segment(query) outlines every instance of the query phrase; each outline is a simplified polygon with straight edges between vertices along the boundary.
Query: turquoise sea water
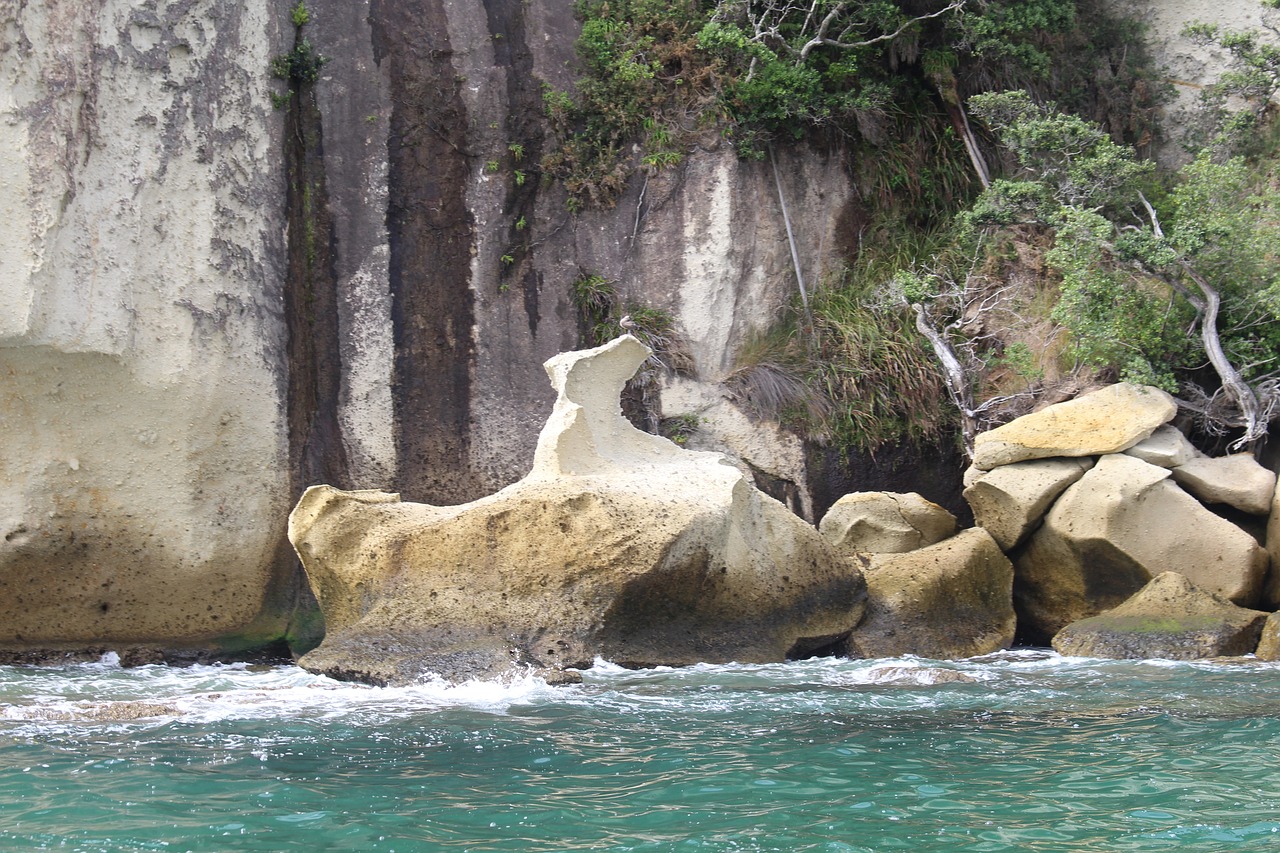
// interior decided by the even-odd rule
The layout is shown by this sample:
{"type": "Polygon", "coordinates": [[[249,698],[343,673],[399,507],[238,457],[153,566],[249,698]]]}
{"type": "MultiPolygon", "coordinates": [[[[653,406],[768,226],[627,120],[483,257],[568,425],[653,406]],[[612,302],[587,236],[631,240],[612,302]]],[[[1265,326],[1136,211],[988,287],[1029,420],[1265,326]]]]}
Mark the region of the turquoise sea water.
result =
{"type": "Polygon", "coordinates": [[[577,687],[551,688],[535,680],[386,689],[341,684],[288,667],[119,668],[108,662],[51,669],[0,668],[0,850],[700,851],[1052,851],[1280,850],[1280,667],[1263,663],[1189,664],[1087,661],[1024,651],[966,662],[817,660],[790,664],[625,671],[601,663],[577,687]]]}

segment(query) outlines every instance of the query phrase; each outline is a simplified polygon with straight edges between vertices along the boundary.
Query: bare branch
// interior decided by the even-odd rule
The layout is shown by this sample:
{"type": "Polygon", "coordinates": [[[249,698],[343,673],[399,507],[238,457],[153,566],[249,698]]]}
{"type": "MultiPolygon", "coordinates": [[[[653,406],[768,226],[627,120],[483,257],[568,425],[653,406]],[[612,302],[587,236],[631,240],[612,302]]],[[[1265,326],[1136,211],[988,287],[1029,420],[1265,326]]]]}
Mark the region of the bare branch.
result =
{"type": "Polygon", "coordinates": [[[950,342],[929,322],[923,307],[918,302],[911,305],[916,317],[916,326],[919,331],[929,342],[943,368],[944,380],[949,393],[961,416],[961,425],[966,452],[972,460],[976,428],[975,412],[972,403],[972,396],[967,379],[966,371],[950,342]]]}
{"type": "Polygon", "coordinates": [[[1159,221],[1156,211],[1141,191],[1139,191],[1138,196],[1149,217],[1154,235],[1159,239],[1164,239],[1165,236],[1159,221]]]}
{"type": "Polygon", "coordinates": [[[894,32],[859,41],[848,42],[827,37],[826,33],[834,19],[844,9],[844,4],[838,4],[824,19],[818,30],[801,49],[796,63],[797,67],[804,62],[810,52],[816,47],[827,46],[843,49],[856,49],[894,40],[911,27],[926,20],[938,18],[949,13],[962,10],[969,0],[953,0],[947,6],[936,12],[915,17],[907,20],[894,32]]]}

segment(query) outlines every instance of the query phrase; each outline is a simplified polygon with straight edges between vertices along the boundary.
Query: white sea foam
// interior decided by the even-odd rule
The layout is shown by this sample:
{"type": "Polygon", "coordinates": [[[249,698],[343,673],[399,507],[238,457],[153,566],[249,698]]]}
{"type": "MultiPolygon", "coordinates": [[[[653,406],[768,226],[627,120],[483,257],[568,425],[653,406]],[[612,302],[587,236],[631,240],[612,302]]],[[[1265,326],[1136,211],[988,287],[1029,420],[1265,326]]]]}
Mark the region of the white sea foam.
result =
{"type": "Polygon", "coordinates": [[[151,666],[121,669],[115,660],[46,669],[0,668],[0,720],[74,724],[96,723],[150,725],[179,719],[197,724],[229,719],[329,719],[351,715],[362,721],[450,707],[505,714],[513,705],[542,701],[562,690],[526,672],[491,681],[477,680],[454,684],[435,679],[412,686],[382,688],[333,680],[292,666],[261,667],[241,664],[185,667],[151,666]]]}
{"type": "Polygon", "coordinates": [[[1041,650],[1018,650],[961,661],[939,661],[910,657],[864,661],[829,658],[774,664],[716,664],[631,670],[601,659],[585,672],[582,686],[554,687],[528,673],[455,684],[434,680],[406,687],[381,688],[338,681],[291,666],[227,665],[176,667],[160,665],[124,668],[110,655],[97,662],[49,668],[0,667],[0,723],[59,728],[93,726],[155,727],[178,721],[203,725],[224,720],[312,720],[375,724],[420,713],[459,709],[501,716],[539,706],[589,707],[594,705],[658,714],[687,710],[720,713],[755,705],[765,693],[773,704],[801,711],[819,709],[832,703],[832,689],[846,695],[837,701],[868,709],[916,707],[936,703],[940,695],[963,696],[970,702],[1001,701],[1016,693],[1028,702],[1053,705],[1058,692],[1085,683],[1104,691],[1112,681],[1165,677],[1160,674],[1179,667],[1213,671],[1244,666],[1273,673],[1280,665],[1243,659],[1230,662],[1111,661],[1065,657],[1041,650]]]}

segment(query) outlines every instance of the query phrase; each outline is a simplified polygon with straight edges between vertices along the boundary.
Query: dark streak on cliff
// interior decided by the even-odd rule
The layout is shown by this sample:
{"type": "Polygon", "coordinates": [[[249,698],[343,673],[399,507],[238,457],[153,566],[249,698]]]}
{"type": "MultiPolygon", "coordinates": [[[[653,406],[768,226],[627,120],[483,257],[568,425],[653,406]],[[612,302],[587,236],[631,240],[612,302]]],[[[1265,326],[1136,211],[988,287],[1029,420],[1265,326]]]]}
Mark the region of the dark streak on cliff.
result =
{"type": "Polygon", "coordinates": [[[477,497],[468,462],[474,313],[470,282],[475,227],[464,196],[468,184],[467,123],[442,0],[372,0],[369,8],[377,62],[388,69],[393,105],[388,143],[389,181],[388,224],[394,346],[394,390],[398,467],[397,488],[410,499],[452,504],[477,497]]]}
{"type": "Polygon", "coordinates": [[[289,367],[288,412],[292,490],[295,495],[311,484],[326,483],[348,488],[347,464],[337,415],[341,376],[338,341],[337,278],[334,269],[333,225],[326,192],[320,114],[311,84],[290,80],[293,91],[285,121],[286,211],[288,230],[286,286],[284,296],[289,367]]]}
{"type": "MultiPolygon", "coordinates": [[[[329,203],[324,162],[321,113],[315,97],[314,80],[285,80],[291,91],[284,123],[287,240],[284,303],[288,375],[286,396],[291,493],[295,500],[307,486],[325,482],[349,489],[349,471],[338,416],[342,368],[339,353],[338,286],[333,218],[329,203]]],[[[316,601],[288,542],[282,538],[276,553],[277,578],[264,603],[265,626],[249,625],[241,641],[251,645],[273,639],[264,629],[282,630],[298,653],[316,645],[324,632],[316,601]],[[288,614],[288,625],[278,626],[270,621],[274,613],[288,614]]],[[[300,29],[295,30],[294,47],[303,39],[300,29]]]]}
{"type": "Polygon", "coordinates": [[[488,28],[492,37],[495,64],[505,72],[507,99],[506,112],[511,178],[503,210],[507,231],[508,254],[513,260],[502,272],[503,283],[510,288],[519,288],[531,336],[536,337],[540,320],[539,296],[542,284],[542,274],[533,268],[531,245],[535,209],[541,180],[537,170],[542,158],[543,114],[541,82],[534,75],[533,55],[527,41],[525,19],[526,5],[520,0],[484,0],[488,28]]]}

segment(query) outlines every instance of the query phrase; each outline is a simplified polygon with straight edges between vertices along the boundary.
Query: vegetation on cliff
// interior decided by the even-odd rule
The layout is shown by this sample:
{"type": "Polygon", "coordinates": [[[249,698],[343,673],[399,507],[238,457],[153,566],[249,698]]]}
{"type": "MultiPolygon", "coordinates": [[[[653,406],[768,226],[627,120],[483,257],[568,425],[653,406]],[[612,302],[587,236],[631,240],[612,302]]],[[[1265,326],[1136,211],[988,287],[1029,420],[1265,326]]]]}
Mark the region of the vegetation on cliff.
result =
{"type": "Polygon", "coordinates": [[[1122,379],[1181,392],[1207,432],[1218,434],[1239,428],[1238,446],[1251,445],[1263,436],[1277,403],[1276,354],[1280,349],[1280,268],[1274,255],[1280,196],[1269,184],[1269,173],[1252,171],[1244,157],[1217,157],[1206,148],[1194,161],[1171,174],[1157,175],[1154,164],[1137,160],[1131,148],[1115,144],[1101,129],[1014,92],[972,98],[973,110],[999,131],[1000,142],[1016,155],[1020,169],[1013,178],[996,181],[959,219],[959,228],[990,233],[1018,223],[1048,229],[1051,242],[1044,259],[1060,279],[1058,299],[1050,315],[1070,337],[1066,353],[1079,363],[1118,374],[1122,379]],[[1205,367],[1211,368],[1214,381],[1206,383],[1205,367]]]}
{"type": "Polygon", "coordinates": [[[803,141],[841,149],[868,205],[847,269],[806,297],[806,305],[745,351],[728,387],[753,410],[849,448],[869,449],[902,439],[936,441],[958,425],[966,437],[1092,382],[1120,377],[1177,391],[1205,431],[1252,445],[1265,433],[1278,400],[1275,357],[1280,341],[1280,269],[1274,251],[1278,207],[1266,108],[1280,84],[1280,60],[1273,45],[1256,35],[1196,26],[1188,34],[1223,47],[1236,66],[1205,94],[1204,120],[1187,135],[1195,159],[1177,172],[1159,172],[1150,160],[1164,88],[1141,48],[1141,27],[1107,14],[1094,0],[939,0],[935,2],[740,0],[580,0],[584,76],[576,93],[547,92],[546,103],[560,144],[544,163],[550,175],[563,179],[572,207],[612,204],[633,174],[677,165],[695,147],[731,143],[744,158],[766,158],[772,145],[803,141]]]}
{"type": "Polygon", "coordinates": [[[564,181],[572,207],[612,203],[634,172],[676,166],[691,148],[729,142],[744,156],[763,160],[771,143],[824,139],[851,148],[850,163],[875,199],[896,205],[916,222],[947,214],[966,199],[985,168],[963,111],[963,99],[971,93],[1015,86],[1066,95],[1075,106],[1125,132],[1150,137],[1150,85],[1126,54],[1134,27],[1107,16],[1089,0],[960,0],[913,4],[873,0],[813,2],[725,0],[577,0],[583,28],[578,48],[584,74],[574,93],[547,90],[544,104],[560,143],[543,164],[550,174],[564,181]]]}

